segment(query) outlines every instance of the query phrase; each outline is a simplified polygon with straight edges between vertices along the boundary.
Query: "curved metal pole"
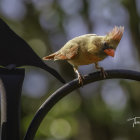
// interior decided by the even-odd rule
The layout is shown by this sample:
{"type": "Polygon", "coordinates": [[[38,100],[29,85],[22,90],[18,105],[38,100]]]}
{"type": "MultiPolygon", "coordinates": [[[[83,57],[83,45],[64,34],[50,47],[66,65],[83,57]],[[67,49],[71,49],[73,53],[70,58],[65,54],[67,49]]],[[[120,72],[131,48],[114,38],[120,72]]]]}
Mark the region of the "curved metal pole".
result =
{"type": "MultiPolygon", "coordinates": [[[[38,128],[39,128],[40,125],[45,116],[52,108],[55,104],[65,96],[67,95],[74,90],[80,87],[81,87],[78,83],[78,79],[76,79],[66,84],[62,87],[60,88],[51,95],[41,106],[36,113],[28,129],[25,137],[24,140],[33,140],[38,128]]],[[[98,72],[92,73],[84,77],[84,81],[83,85],[85,85],[94,82],[98,81],[103,80],[110,79],[129,79],[133,80],[140,81],[140,72],[128,70],[108,70],[106,71],[108,75],[108,76],[104,79],[100,76],[100,72],[98,72]]]]}
{"type": "Polygon", "coordinates": [[[1,77],[0,84],[1,102],[1,140],[19,140],[20,138],[20,111],[21,105],[20,107],[21,93],[22,85],[24,78],[25,73],[25,69],[17,69],[9,70],[5,68],[0,68],[0,79],[1,77]]]}

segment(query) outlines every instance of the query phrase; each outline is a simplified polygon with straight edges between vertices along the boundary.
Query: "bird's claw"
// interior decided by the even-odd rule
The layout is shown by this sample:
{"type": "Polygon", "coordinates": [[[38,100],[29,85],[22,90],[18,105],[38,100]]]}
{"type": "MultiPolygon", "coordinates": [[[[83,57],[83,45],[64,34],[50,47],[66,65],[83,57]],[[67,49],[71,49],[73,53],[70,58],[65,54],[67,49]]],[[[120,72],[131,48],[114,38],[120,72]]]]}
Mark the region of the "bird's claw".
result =
{"type": "Polygon", "coordinates": [[[82,75],[80,73],[78,76],[79,83],[82,87],[83,85],[83,79],[84,79],[82,75]]]}
{"type": "Polygon", "coordinates": [[[102,68],[101,69],[101,74],[100,72],[101,76],[101,77],[106,78],[108,75],[106,71],[102,68]]]}

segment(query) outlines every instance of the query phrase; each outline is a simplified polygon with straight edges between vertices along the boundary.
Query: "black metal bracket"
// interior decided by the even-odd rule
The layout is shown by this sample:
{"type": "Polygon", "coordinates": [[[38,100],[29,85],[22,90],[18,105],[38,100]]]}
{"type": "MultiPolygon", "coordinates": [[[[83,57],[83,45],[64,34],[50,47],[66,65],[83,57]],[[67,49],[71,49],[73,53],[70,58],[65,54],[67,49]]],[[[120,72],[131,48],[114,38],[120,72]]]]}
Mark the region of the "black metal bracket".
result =
{"type": "MultiPolygon", "coordinates": [[[[25,137],[24,140],[33,140],[38,129],[42,121],[46,115],[53,107],[53,106],[65,96],[72,92],[74,90],[82,86],[78,84],[78,79],[74,79],[74,80],[66,84],[53,93],[50,97],[46,99],[46,100],[40,107],[36,113],[28,129],[25,137]]],[[[140,81],[140,72],[128,70],[107,70],[107,75],[106,79],[104,79],[100,76],[100,72],[98,72],[92,73],[84,77],[83,84],[84,85],[94,82],[95,82],[108,79],[128,79],[133,80],[140,81]]]]}
{"type": "Polygon", "coordinates": [[[17,69],[9,70],[4,68],[0,68],[0,79],[1,77],[0,84],[1,102],[1,140],[19,140],[20,138],[20,110],[21,106],[20,105],[21,95],[22,85],[24,78],[25,73],[25,69],[17,69]]]}
{"type": "MultiPolygon", "coordinates": [[[[15,140],[19,140],[20,138],[20,113],[21,105],[20,107],[21,94],[22,86],[24,78],[25,73],[25,69],[19,69],[9,70],[4,68],[0,68],[0,78],[1,78],[0,82],[1,102],[1,140],[11,140],[9,139],[15,140]]],[[[53,93],[41,106],[36,113],[28,129],[25,137],[24,140],[33,140],[38,129],[42,121],[46,115],[53,107],[57,102],[77,88],[81,87],[78,82],[78,79],[74,79],[74,80],[66,84],[53,93]]],[[[102,80],[111,79],[129,79],[133,80],[140,81],[140,72],[127,70],[106,70],[107,74],[108,74],[106,79],[104,79],[100,76],[100,72],[96,72],[88,75],[84,77],[84,80],[83,85],[102,80]]]]}

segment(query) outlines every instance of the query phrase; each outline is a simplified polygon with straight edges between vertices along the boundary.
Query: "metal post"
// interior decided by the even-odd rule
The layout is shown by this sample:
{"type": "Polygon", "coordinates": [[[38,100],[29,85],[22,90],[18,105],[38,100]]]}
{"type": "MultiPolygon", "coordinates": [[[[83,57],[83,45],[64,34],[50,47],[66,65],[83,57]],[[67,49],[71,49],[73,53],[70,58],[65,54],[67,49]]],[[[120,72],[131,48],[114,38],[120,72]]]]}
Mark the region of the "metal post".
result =
{"type": "Polygon", "coordinates": [[[0,79],[1,77],[0,84],[1,102],[1,140],[19,140],[20,138],[20,107],[21,93],[22,85],[24,78],[25,73],[25,69],[20,69],[8,70],[4,68],[0,68],[0,79]]]}
{"type": "MultiPolygon", "coordinates": [[[[41,123],[47,114],[59,100],[63,99],[62,98],[70,93],[76,89],[82,86],[81,84],[80,86],[78,79],[76,79],[66,84],[60,88],[50,95],[37,111],[32,121],[29,126],[25,136],[24,140],[33,140],[38,129],[41,123]]],[[[133,80],[140,81],[140,72],[128,70],[121,70],[117,69],[119,70],[106,70],[107,74],[106,80],[107,79],[129,79],[133,80]]],[[[101,77],[100,72],[94,72],[96,73],[92,73],[86,76],[85,75],[83,81],[83,85],[90,84],[88,83],[104,80],[102,76],[101,77]]]]}

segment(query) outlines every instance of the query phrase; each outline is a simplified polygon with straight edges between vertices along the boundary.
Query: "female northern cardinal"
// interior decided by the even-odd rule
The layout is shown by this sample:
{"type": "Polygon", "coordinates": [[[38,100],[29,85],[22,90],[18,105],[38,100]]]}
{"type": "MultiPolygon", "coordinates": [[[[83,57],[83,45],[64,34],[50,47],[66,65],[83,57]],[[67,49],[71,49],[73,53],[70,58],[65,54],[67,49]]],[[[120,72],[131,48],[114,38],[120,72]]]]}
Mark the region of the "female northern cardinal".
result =
{"type": "Polygon", "coordinates": [[[114,57],[115,53],[115,51],[122,37],[124,31],[124,27],[119,27],[115,26],[112,31],[110,31],[107,35],[103,36],[98,36],[95,34],[88,34],[77,37],[74,38],[66,43],[61,49],[54,53],[48,56],[42,58],[45,60],[52,60],[50,59],[57,60],[67,60],[73,67],[75,72],[77,73],[80,85],[81,84],[83,84],[83,80],[82,82],[83,77],[81,75],[78,70],[78,66],[83,65],[87,65],[93,63],[95,64],[96,69],[100,69],[102,74],[105,79],[106,75],[106,74],[103,68],[98,65],[98,61],[100,61],[104,59],[108,56],[110,56],[114,57]]]}

